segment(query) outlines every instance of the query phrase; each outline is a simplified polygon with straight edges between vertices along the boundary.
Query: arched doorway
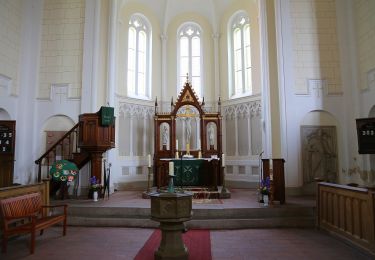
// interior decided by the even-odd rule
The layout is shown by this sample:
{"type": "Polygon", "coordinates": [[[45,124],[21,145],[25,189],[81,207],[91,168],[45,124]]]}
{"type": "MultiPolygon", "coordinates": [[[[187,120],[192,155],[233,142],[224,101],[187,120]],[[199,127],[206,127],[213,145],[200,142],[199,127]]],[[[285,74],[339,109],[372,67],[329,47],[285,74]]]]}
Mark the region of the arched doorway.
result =
{"type": "Polygon", "coordinates": [[[310,111],[304,118],[301,124],[301,139],[302,161],[303,188],[307,191],[314,192],[315,188],[314,182],[319,179],[331,182],[336,182],[338,178],[338,160],[337,137],[337,121],[331,114],[325,111],[310,111]]]}

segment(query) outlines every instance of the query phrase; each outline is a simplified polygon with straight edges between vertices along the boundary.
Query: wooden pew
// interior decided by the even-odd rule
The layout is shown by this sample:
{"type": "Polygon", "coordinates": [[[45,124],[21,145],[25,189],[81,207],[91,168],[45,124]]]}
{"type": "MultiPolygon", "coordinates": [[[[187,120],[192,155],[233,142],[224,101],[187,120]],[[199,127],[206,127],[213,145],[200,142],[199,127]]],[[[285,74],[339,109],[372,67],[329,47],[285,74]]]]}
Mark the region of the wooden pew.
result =
{"type": "Polygon", "coordinates": [[[33,255],[35,247],[35,232],[40,230],[40,234],[42,235],[44,229],[61,222],[63,223],[63,236],[66,236],[67,212],[67,205],[56,205],[54,206],[42,205],[42,197],[40,192],[31,193],[7,198],[0,200],[0,213],[3,220],[3,230],[2,251],[5,253],[7,249],[7,241],[10,236],[27,233],[31,233],[30,252],[33,255]],[[53,209],[56,208],[63,208],[62,212],[53,212],[53,214],[46,214],[50,211],[46,209],[53,209]]]}

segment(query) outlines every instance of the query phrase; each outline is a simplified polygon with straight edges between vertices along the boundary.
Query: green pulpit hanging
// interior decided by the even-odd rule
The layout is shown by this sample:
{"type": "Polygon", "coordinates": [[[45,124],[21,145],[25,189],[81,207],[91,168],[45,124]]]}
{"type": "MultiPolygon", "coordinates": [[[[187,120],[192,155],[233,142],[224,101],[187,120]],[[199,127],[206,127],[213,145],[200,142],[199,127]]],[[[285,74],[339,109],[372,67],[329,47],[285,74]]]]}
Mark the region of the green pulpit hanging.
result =
{"type": "Polygon", "coordinates": [[[100,110],[100,122],[101,126],[108,126],[113,124],[114,120],[114,107],[108,107],[102,106],[100,110]]]}

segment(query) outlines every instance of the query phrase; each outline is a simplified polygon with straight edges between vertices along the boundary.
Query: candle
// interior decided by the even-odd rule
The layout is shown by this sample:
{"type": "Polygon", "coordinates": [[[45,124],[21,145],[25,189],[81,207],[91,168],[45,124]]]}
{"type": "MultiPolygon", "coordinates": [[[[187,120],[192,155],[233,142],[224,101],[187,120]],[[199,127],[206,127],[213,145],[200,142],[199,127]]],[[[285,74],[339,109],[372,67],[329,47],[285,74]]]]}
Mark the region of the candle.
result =
{"type": "Polygon", "coordinates": [[[222,157],[222,167],[225,167],[225,155],[223,152],[222,157]]]}
{"type": "Polygon", "coordinates": [[[148,154],[148,167],[151,167],[151,156],[152,155],[148,154]]]}
{"type": "Polygon", "coordinates": [[[272,170],[273,168],[273,159],[271,159],[273,158],[269,159],[269,169],[272,170]]]}
{"type": "Polygon", "coordinates": [[[201,141],[202,140],[198,139],[198,150],[201,150],[201,141]]]}
{"type": "Polygon", "coordinates": [[[178,150],[178,139],[176,139],[176,150],[178,150]]]}
{"type": "Polygon", "coordinates": [[[174,176],[174,164],[171,160],[171,162],[169,162],[169,174],[170,176],[174,176]]]}

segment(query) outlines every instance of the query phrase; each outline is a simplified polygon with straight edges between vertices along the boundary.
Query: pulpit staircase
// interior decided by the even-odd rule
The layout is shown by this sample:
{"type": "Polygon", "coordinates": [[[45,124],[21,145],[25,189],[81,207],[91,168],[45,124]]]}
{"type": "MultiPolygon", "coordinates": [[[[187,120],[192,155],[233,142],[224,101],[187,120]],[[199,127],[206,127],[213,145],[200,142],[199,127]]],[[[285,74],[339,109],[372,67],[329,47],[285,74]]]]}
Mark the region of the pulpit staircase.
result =
{"type": "Polygon", "coordinates": [[[51,146],[43,155],[38,158],[35,162],[38,166],[38,182],[40,182],[42,177],[48,177],[48,172],[52,164],[59,160],[67,160],[72,162],[76,164],[80,170],[84,165],[90,161],[90,154],[86,151],[82,149],[78,146],[79,128],[79,123],[78,123],[51,146]]]}
{"type": "Polygon", "coordinates": [[[52,164],[58,160],[67,160],[75,163],[80,170],[87,162],[91,162],[91,176],[95,176],[101,182],[102,154],[109,149],[114,148],[115,142],[115,126],[113,112],[108,116],[108,107],[103,107],[96,113],[91,113],[81,114],[79,117],[79,122],[46,151],[42,156],[38,158],[35,162],[38,166],[38,182],[47,177],[52,164]]]}

